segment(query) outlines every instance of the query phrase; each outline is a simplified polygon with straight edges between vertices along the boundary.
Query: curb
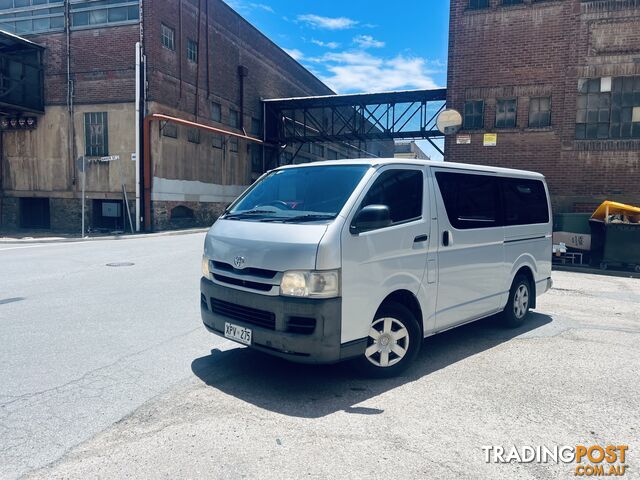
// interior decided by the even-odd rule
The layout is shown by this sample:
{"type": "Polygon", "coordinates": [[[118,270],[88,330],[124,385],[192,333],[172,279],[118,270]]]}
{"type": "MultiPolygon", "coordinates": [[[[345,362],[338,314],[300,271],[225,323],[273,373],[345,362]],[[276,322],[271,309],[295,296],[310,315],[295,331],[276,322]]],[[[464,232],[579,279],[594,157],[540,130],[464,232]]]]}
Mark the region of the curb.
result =
{"type": "Polygon", "coordinates": [[[109,240],[116,240],[139,239],[159,237],[184,235],[207,232],[210,227],[199,228],[180,230],[174,230],[161,232],[134,234],[113,235],[107,236],[87,237],[83,238],[73,237],[68,238],[62,237],[40,239],[36,238],[20,239],[14,239],[6,240],[0,239],[0,245],[40,244],[70,243],[109,240]]]}
{"type": "Polygon", "coordinates": [[[604,270],[595,268],[564,265],[555,265],[555,264],[551,266],[553,271],[558,271],[578,273],[591,274],[604,276],[608,276],[626,278],[631,278],[640,279],[640,274],[635,272],[619,270],[604,270]]]}

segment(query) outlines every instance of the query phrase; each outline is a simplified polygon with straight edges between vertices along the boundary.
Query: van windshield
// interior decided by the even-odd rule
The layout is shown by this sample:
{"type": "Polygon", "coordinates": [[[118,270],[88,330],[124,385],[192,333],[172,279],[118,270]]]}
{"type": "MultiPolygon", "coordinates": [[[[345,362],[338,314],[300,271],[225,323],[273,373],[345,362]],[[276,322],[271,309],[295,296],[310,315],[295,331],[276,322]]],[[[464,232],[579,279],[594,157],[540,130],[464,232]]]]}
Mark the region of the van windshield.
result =
{"type": "Polygon", "coordinates": [[[356,186],[370,167],[366,165],[333,165],[293,168],[273,171],[256,184],[227,212],[223,218],[232,220],[277,221],[292,223],[327,220],[335,218],[342,208],[356,186]]]}

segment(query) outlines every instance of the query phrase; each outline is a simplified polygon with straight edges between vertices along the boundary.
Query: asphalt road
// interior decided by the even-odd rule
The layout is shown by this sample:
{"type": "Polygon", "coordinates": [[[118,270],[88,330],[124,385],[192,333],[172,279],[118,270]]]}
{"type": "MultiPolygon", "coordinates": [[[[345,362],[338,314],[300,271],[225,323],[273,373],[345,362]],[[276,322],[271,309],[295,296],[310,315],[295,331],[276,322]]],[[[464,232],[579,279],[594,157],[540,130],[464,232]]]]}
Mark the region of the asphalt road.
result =
{"type": "Polygon", "coordinates": [[[539,298],[537,311],[518,330],[503,330],[491,318],[426,339],[418,362],[402,377],[379,381],[360,378],[348,365],[302,366],[268,357],[211,336],[200,325],[197,295],[202,234],[183,236],[3,250],[0,244],[0,327],[2,346],[0,353],[0,478],[11,478],[26,473],[29,478],[259,478],[263,479],[336,478],[541,479],[574,477],[574,464],[497,464],[484,462],[483,446],[628,444],[627,478],[639,478],[640,383],[636,377],[640,363],[640,280],[562,272],[554,272],[555,289],[539,298]],[[106,262],[135,262],[131,267],[105,267],[106,262]]]}
{"type": "Polygon", "coordinates": [[[192,377],[191,364],[193,359],[207,354],[220,340],[204,330],[200,322],[199,299],[200,263],[204,233],[187,235],[68,243],[36,244],[0,244],[0,478],[13,478],[54,461],[74,446],[90,438],[121,419],[153,397],[192,377]],[[107,263],[131,262],[130,266],[109,267],[107,263]]]}

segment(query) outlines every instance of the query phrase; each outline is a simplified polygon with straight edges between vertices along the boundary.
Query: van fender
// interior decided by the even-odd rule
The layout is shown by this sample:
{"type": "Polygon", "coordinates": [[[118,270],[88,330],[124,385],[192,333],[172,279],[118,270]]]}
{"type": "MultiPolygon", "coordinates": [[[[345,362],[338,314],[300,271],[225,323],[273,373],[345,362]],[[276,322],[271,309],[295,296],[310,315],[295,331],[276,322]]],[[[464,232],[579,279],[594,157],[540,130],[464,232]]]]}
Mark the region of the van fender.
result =
{"type": "Polygon", "coordinates": [[[538,272],[537,263],[534,257],[529,253],[522,253],[514,262],[511,268],[510,274],[508,276],[508,283],[505,288],[506,292],[503,299],[501,299],[501,303],[504,308],[508,299],[509,291],[514,280],[519,271],[524,268],[528,268],[531,273],[531,287],[533,291],[533,298],[532,307],[535,307],[536,299],[536,282],[538,278],[538,272]]]}
{"type": "MultiPolygon", "coordinates": [[[[363,330],[359,332],[359,338],[364,338],[368,337],[370,326],[377,312],[387,298],[396,292],[401,291],[408,291],[413,296],[420,308],[424,307],[418,299],[418,292],[420,288],[421,278],[404,272],[399,272],[391,275],[383,281],[376,293],[375,298],[371,298],[369,304],[361,306],[361,314],[365,315],[368,320],[362,327],[363,330]]],[[[423,320],[418,318],[418,323],[422,324],[423,320]]]]}

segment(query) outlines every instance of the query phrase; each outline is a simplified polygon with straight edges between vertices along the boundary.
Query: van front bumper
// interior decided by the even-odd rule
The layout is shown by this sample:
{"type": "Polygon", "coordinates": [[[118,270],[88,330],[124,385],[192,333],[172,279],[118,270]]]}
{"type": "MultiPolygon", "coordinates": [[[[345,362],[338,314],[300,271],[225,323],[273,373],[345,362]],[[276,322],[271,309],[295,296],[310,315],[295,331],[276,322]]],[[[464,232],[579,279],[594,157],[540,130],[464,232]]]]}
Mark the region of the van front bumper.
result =
{"type": "Polygon", "coordinates": [[[201,316],[204,324],[208,330],[224,338],[224,329],[227,322],[252,330],[252,348],[296,362],[307,363],[332,363],[362,355],[366,347],[366,339],[341,344],[341,298],[321,299],[296,298],[264,295],[219,285],[203,277],[201,281],[201,316]]]}

